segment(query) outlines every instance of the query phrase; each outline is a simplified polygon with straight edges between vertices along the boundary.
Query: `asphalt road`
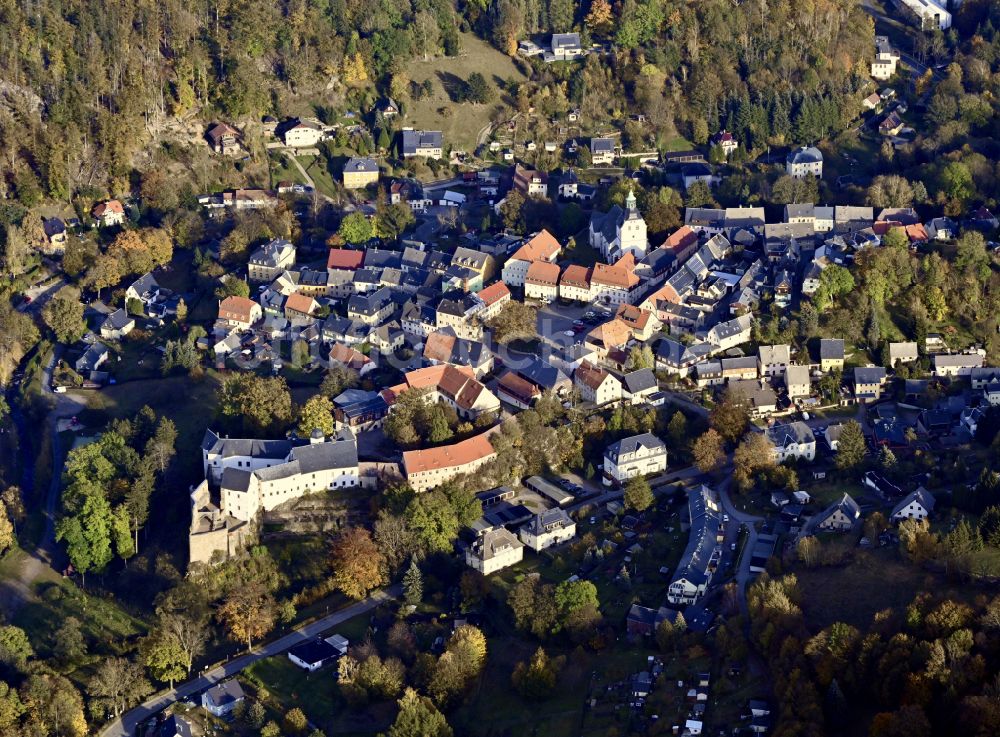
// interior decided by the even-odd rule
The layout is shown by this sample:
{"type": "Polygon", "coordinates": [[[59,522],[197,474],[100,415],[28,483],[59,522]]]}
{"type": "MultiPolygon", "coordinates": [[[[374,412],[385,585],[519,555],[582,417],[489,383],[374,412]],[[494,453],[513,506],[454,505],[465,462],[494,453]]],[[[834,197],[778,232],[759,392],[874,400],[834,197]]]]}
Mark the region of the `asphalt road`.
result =
{"type": "Polygon", "coordinates": [[[32,286],[24,291],[24,296],[32,298],[28,304],[23,302],[16,308],[22,312],[38,312],[44,305],[49,300],[66,284],[65,278],[61,277],[54,281],[39,285],[32,286]]]}
{"type": "Polygon", "coordinates": [[[161,693],[126,713],[99,732],[100,737],[134,737],[137,726],[177,701],[201,692],[216,683],[236,675],[258,660],[280,654],[297,644],[313,638],[343,622],[373,609],[380,604],[397,596],[400,587],[396,586],[389,589],[376,591],[366,599],[351,605],[269,643],[256,647],[248,653],[229,661],[198,677],[180,684],[173,689],[161,693]]]}

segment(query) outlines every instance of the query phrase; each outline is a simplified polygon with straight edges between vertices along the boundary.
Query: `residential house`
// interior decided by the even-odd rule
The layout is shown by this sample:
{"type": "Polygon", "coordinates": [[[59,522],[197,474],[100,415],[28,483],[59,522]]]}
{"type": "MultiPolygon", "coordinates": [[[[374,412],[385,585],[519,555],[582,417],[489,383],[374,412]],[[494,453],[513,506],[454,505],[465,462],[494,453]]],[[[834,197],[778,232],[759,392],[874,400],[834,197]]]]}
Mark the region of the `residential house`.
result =
{"type": "Polygon", "coordinates": [[[729,382],[729,391],[741,396],[748,403],[751,416],[758,417],[764,417],[774,413],[777,408],[777,396],[771,387],[762,379],[761,381],[745,380],[733,380],[729,382]]]}
{"type": "Polygon", "coordinates": [[[600,252],[605,260],[610,263],[616,261],[626,254],[631,254],[638,260],[645,256],[648,249],[647,228],[645,221],[639,213],[634,192],[630,191],[626,199],[625,209],[614,204],[605,214],[596,210],[592,213],[589,228],[589,244],[600,252]]]}
{"type": "Polygon", "coordinates": [[[751,356],[739,356],[741,357],[723,358],[719,362],[723,380],[727,382],[733,380],[756,380],[759,375],[759,367],[757,359],[751,356]]]}
{"type": "Polygon", "coordinates": [[[595,263],[591,276],[591,282],[592,300],[601,302],[608,305],[634,304],[639,294],[642,281],[636,273],[636,257],[632,252],[628,252],[613,264],[595,263]]]}
{"type": "Polygon", "coordinates": [[[576,530],[576,524],[563,509],[555,508],[534,515],[529,523],[520,528],[519,533],[520,540],[528,547],[537,552],[553,546],[567,542],[575,536],[576,530]]]}
{"type": "Polygon", "coordinates": [[[844,339],[828,339],[824,338],[820,340],[820,370],[825,373],[836,370],[843,370],[844,364],[844,339]]]}
{"type": "Polygon", "coordinates": [[[919,358],[919,352],[916,342],[889,342],[889,361],[890,367],[895,368],[900,364],[916,362],[919,358]]]}
{"type": "Polygon", "coordinates": [[[837,452],[839,448],[839,440],[845,426],[843,423],[832,423],[824,429],[823,434],[825,440],[828,446],[832,451],[837,452]]]}
{"type": "Polygon", "coordinates": [[[875,42],[876,50],[875,57],[871,64],[870,71],[871,75],[874,79],[882,81],[887,80],[896,72],[896,66],[900,59],[900,55],[892,46],[887,36],[875,36],[875,42]]]}
{"type": "Polygon", "coordinates": [[[810,176],[818,178],[822,177],[823,165],[823,156],[817,147],[809,146],[803,146],[791,151],[786,158],[786,173],[795,178],[810,176]]]}
{"type": "Polygon", "coordinates": [[[594,199],[598,189],[592,185],[580,182],[574,170],[570,169],[560,182],[558,189],[558,195],[562,198],[588,202],[594,199]]]}
{"type": "Polygon", "coordinates": [[[827,531],[844,531],[852,529],[859,522],[861,511],[859,505],[849,494],[844,493],[841,499],[835,502],[819,513],[810,522],[810,528],[827,531]]]}
{"type": "Polygon", "coordinates": [[[622,382],[618,377],[608,371],[593,364],[585,360],[575,371],[573,377],[575,387],[579,390],[582,401],[591,402],[600,407],[610,403],[620,401],[622,397],[622,382]]]}
{"type": "Polygon", "coordinates": [[[886,380],[886,370],[881,367],[855,367],[854,372],[854,388],[856,400],[860,402],[876,401],[881,398],[882,390],[886,380]]]}
{"type": "Polygon", "coordinates": [[[724,383],[721,361],[714,360],[712,361],[705,361],[695,365],[695,381],[698,387],[701,388],[720,385],[724,383]]]}
{"type": "Polygon", "coordinates": [[[452,255],[451,262],[447,268],[441,283],[443,292],[453,289],[468,292],[477,292],[481,290],[486,282],[494,276],[496,261],[492,255],[460,245],[452,255]]]}
{"type": "Polygon", "coordinates": [[[914,491],[903,497],[890,513],[890,521],[898,523],[905,519],[915,519],[919,520],[926,519],[932,514],[935,506],[935,498],[921,485],[914,491]]]}
{"type": "Polygon", "coordinates": [[[738,149],[739,144],[732,134],[725,130],[720,130],[711,140],[711,145],[719,148],[727,159],[732,153],[738,149]]]}
{"type": "Polygon", "coordinates": [[[502,281],[498,281],[484,288],[477,292],[477,297],[483,306],[477,313],[480,320],[485,322],[498,314],[503,308],[507,304],[511,301],[511,293],[506,284],[502,281]]]}
{"type": "Polygon", "coordinates": [[[317,636],[316,639],[307,641],[294,646],[288,650],[288,659],[299,667],[310,672],[314,672],[338,658],[340,653],[334,645],[317,636]]]}
{"type": "Polygon", "coordinates": [[[158,735],[158,737],[192,737],[192,732],[190,723],[178,714],[172,714],[164,719],[164,720],[155,731],[150,731],[150,735],[158,735]]]}
{"type": "MultiPolygon", "coordinates": [[[[271,282],[284,271],[292,268],[296,260],[296,248],[292,243],[284,239],[276,238],[256,250],[250,256],[248,262],[248,277],[251,282],[271,282]]],[[[331,254],[337,252],[331,250],[331,254]]]]}
{"type": "Polygon", "coordinates": [[[218,320],[227,326],[244,329],[248,329],[262,318],[262,311],[259,304],[246,297],[232,295],[220,301],[218,311],[218,320]]]}
{"type": "Polygon", "coordinates": [[[362,376],[378,368],[370,358],[359,351],[341,342],[336,342],[331,345],[328,355],[328,361],[333,365],[337,365],[346,367],[355,371],[362,376]]]}
{"type": "Polygon", "coordinates": [[[125,308],[119,308],[105,317],[100,326],[99,330],[101,337],[107,340],[119,340],[130,333],[135,328],[135,319],[126,312],[125,308]]]}
{"type": "Polygon", "coordinates": [[[287,297],[284,306],[284,317],[289,320],[292,324],[308,322],[312,320],[319,306],[313,298],[307,295],[296,292],[287,297]]]}
{"type": "Polygon", "coordinates": [[[593,166],[609,166],[614,163],[615,151],[615,140],[611,138],[591,138],[590,146],[591,154],[591,161],[593,166]]]}
{"type": "Polygon", "coordinates": [[[879,124],[878,128],[880,134],[888,136],[896,136],[902,131],[904,124],[898,112],[894,110],[887,115],[879,124]]]}
{"type": "Polygon", "coordinates": [[[473,473],[486,463],[497,456],[490,441],[491,429],[478,435],[449,445],[421,450],[404,451],[402,461],[406,482],[418,493],[431,489],[461,474],[473,473]]]}
{"type": "Polygon", "coordinates": [[[396,305],[393,299],[393,291],[386,287],[382,287],[371,293],[354,295],[349,298],[347,308],[347,315],[349,319],[358,321],[366,325],[373,326],[382,324],[390,317],[395,310],[396,305]]]}
{"type": "Polygon", "coordinates": [[[97,220],[99,225],[103,227],[121,226],[125,223],[126,217],[125,211],[121,202],[116,199],[101,202],[95,205],[91,212],[92,216],[97,220]]]}
{"type": "Polygon", "coordinates": [[[207,130],[206,137],[212,150],[217,153],[225,155],[231,155],[240,153],[240,147],[239,143],[240,133],[238,130],[226,123],[222,122],[214,125],[207,130]]]}
{"type": "Polygon", "coordinates": [[[110,351],[108,347],[102,343],[98,342],[90,345],[79,358],[75,360],[74,367],[77,373],[85,377],[93,371],[97,370],[107,361],[110,356],[110,351]]]}
{"type": "Polygon", "coordinates": [[[973,370],[984,366],[984,356],[980,353],[965,353],[961,354],[935,354],[931,359],[934,377],[959,377],[970,376],[973,370]]]}
{"type": "Polygon", "coordinates": [[[800,459],[810,461],[815,459],[816,444],[815,437],[808,425],[801,421],[795,421],[790,423],[774,425],[766,429],[765,434],[773,448],[772,454],[775,461],[781,463],[790,459],[800,459]]]}
{"type": "Polygon", "coordinates": [[[465,558],[466,564],[483,575],[489,575],[519,562],[523,559],[524,544],[504,527],[497,527],[485,531],[466,549],[465,558]]]}
{"type": "Polygon", "coordinates": [[[425,361],[432,365],[437,364],[451,364],[457,366],[466,366],[472,369],[478,379],[493,369],[494,364],[492,352],[481,342],[465,340],[457,337],[452,329],[443,329],[430,332],[425,341],[422,355],[425,361]]]}
{"type": "Polygon", "coordinates": [[[297,118],[289,121],[282,126],[282,137],[286,146],[297,148],[310,148],[315,146],[324,138],[325,128],[321,122],[313,118],[297,118]]]}
{"type": "Polygon", "coordinates": [[[810,396],[811,391],[810,374],[808,366],[790,365],[786,369],[784,378],[788,396],[791,399],[810,396]]]}
{"type": "Polygon", "coordinates": [[[630,304],[623,304],[618,307],[614,318],[627,325],[634,339],[641,342],[646,342],[661,329],[661,323],[653,312],[630,304]]]}
{"type": "Polygon", "coordinates": [[[499,399],[519,409],[529,409],[542,394],[541,389],[534,384],[519,376],[516,372],[509,371],[498,380],[496,392],[499,399]]]}
{"type": "Polygon", "coordinates": [[[622,378],[622,398],[634,405],[643,404],[649,402],[651,397],[659,391],[659,385],[655,374],[651,368],[644,368],[627,373],[622,378]]]}
{"type": "Polygon", "coordinates": [[[592,286],[591,281],[593,272],[592,268],[576,264],[569,264],[560,276],[559,287],[559,297],[563,299],[584,302],[590,302],[592,298],[592,286]]]}
{"type": "Polygon", "coordinates": [[[958,228],[954,221],[947,217],[937,217],[929,221],[925,227],[929,238],[934,240],[943,241],[951,240],[957,236],[958,228]]]}
{"type": "Polygon", "coordinates": [[[431,403],[443,403],[449,405],[463,418],[473,420],[484,413],[497,413],[500,408],[499,399],[477,379],[473,370],[467,366],[454,366],[450,364],[439,364],[405,373],[403,383],[384,389],[381,393],[391,407],[403,392],[413,389],[426,391],[425,400],[431,403]]]}
{"type": "Polygon", "coordinates": [[[546,53],[545,62],[558,61],[573,60],[584,55],[585,51],[582,46],[579,33],[553,33],[550,43],[551,57],[546,53]]]}
{"type": "Polygon", "coordinates": [[[546,173],[526,168],[519,163],[515,165],[513,179],[513,185],[514,189],[526,196],[532,196],[543,197],[547,196],[548,180],[548,176],[546,173]]]}
{"type": "Polygon", "coordinates": [[[711,328],[706,334],[706,340],[718,351],[725,351],[747,342],[751,339],[753,317],[749,314],[742,314],[732,319],[718,323],[711,328]]]}
{"type": "Polygon", "coordinates": [[[631,478],[664,472],[667,466],[667,452],[665,443],[653,434],[647,432],[620,440],[608,446],[604,454],[603,480],[605,485],[622,484],[631,478]]]}
{"type": "Polygon", "coordinates": [[[43,231],[45,235],[47,244],[46,253],[52,255],[62,254],[65,250],[65,246],[67,241],[67,229],[63,220],[59,218],[45,218],[42,223],[43,231]]]}
{"type": "Polygon", "coordinates": [[[711,188],[720,182],[721,178],[713,173],[711,168],[707,164],[701,163],[693,163],[682,166],[681,175],[684,188],[687,193],[695,183],[700,182],[711,188]]]}
{"type": "Polygon", "coordinates": [[[716,491],[705,485],[688,489],[688,528],[689,539],[668,589],[667,600],[672,605],[692,605],[706,592],[721,557],[720,544],[724,538],[724,527],[720,501],[716,491]]]}
{"type": "Polygon", "coordinates": [[[374,159],[367,157],[351,157],[345,164],[342,174],[344,187],[348,189],[361,189],[379,183],[379,170],[378,165],[374,159]]]}
{"type": "Polygon", "coordinates": [[[786,344],[769,346],[763,345],[758,347],[760,376],[765,377],[769,377],[780,376],[784,374],[791,361],[790,352],[790,346],[786,344]]]}
{"type": "Polygon", "coordinates": [[[535,299],[547,304],[555,300],[558,296],[559,288],[560,268],[557,264],[544,261],[534,261],[529,266],[525,277],[524,288],[525,297],[529,299],[535,299]]]}
{"type": "MultiPolygon", "coordinates": [[[[874,92],[862,100],[862,106],[867,110],[873,110],[877,111],[882,105],[882,101],[881,96],[876,92],[874,92]]],[[[873,67],[874,69],[874,62],[873,67]]]]}
{"type": "Polygon", "coordinates": [[[508,260],[504,265],[502,271],[502,281],[510,287],[523,287],[530,264],[537,261],[555,263],[561,248],[560,244],[552,234],[545,229],[529,237],[524,243],[508,260]]]}
{"type": "Polygon", "coordinates": [[[440,159],[443,153],[443,137],[441,131],[425,131],[409,129],[403,129],[402,134],[402,151],[404,158],[421,157],[440,159]]]}
{"type": "Polygon", "coordinates": [[[234,678],[214,685],[202,693],[201,700],[202,707],[215,717],[222,718],[233,712],[245,699],[245,695],[239,681],[234,678]]]}

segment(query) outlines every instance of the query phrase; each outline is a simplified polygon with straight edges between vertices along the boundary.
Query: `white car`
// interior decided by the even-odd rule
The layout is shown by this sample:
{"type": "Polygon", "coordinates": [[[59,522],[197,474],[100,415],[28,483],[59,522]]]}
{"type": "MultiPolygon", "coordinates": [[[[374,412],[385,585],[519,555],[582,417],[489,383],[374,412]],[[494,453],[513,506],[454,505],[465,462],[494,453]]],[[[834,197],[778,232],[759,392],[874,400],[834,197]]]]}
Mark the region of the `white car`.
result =
{"type": "Polygon", "coordinates": [[[568,330],[563,332],[563,336],[564,335],[568,337],[574,337],[575,334],[572,330],[568,330]]]}

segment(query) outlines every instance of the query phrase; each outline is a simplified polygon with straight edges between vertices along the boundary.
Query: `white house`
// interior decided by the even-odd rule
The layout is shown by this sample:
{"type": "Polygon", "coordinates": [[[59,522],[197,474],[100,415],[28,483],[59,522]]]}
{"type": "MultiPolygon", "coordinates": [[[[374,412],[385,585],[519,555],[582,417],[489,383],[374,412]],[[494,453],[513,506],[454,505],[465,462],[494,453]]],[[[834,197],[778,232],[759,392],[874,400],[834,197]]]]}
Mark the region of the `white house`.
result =
{"type": "Polygon", "coordinates": [[[605,485],[621,484],[632,478],[663,472],[667,466],[667,452],[665,443],[653,434],[647,433],[628,437],[609,445],[604,454],[603,480],[605,485]]]}
{"type": "Polygon", "coordinates": [[[523,559],[524,544],[504,527],[489,529],[477,538],[475,542],[467,548],[465,556],[466,564],[484,575],[488,575],[519,562],[523,559]]]}
{"type": "Polygon", "coordinates": [[[332,644],[322,639],[318,638],[297,645],[288,650],[288,659],[299,667],[310,672],[318,670],[328,663],[336,659],[340,653],[332,644]]]}
{"type": "Polygon", "coordinates": [[[810,376],[808,366],[794,365],[790,365],[786,368],[785,375],[785,383],[788,395],[790,399],[809,396],[811,392],[810,376]]]}
{"type": "Polygon", "coordinates": [[[925,488],[921,486],[903,498],[893,509],[890,516],[890,521],[898,523],[905,519],[927,519],[933,511],[935,506],[935,499],[925,488]]]}
{"type": "Polygon", "coordinates": [[[574,385],[579,391],[582,400],[601,406],[621,400],[623,392],[623,386],[618,377],[608,371],[585,360],[573,373],[574,385]]]}
{"type": "Polygon", "coordinates": [[[822,177],[823,165],[823,156],[819,149],[811,146],[803,146],[790,152],[786,158],[786,172],[793,177],[800,178],[811,176],[818,178],[822,177]]]}
{"type": "Polygon", "coordinates": [[[220,718],[230,714],[240,704],[244,701],[245,696],[240,684],[237,680],[233,679],[216,684],[203,693],[201,699],[202,706],[212,715],[220,718]]]}
{"type": "Polygon", "coordinates": [[[811,461],[815,459],[816,443],[815,438],[808,425],[801,421],[796,421],[785,424],[776,424],[765,431],[766,436],[773,446],[772,454],[775,461],[780,463],[793,458],[811,461]]]}
{"type": "Polygon", "coordinates": [[[573,538],[576,531],[576,524],[563,509],[555,508],[535,515],[530,522],[522,527],[519,532],[520,540],[528,547],[537,552],[552,546],[561,544],[573,538]]]}
{"type": "Polygon", "coordinates": [[[839,501],[835,502],[816,516],[814,525],[815,529],[823,530],[842,531],[848,530],[854,527],[860,517],[860,508],[857,502],[846,492],[839,501]]]}

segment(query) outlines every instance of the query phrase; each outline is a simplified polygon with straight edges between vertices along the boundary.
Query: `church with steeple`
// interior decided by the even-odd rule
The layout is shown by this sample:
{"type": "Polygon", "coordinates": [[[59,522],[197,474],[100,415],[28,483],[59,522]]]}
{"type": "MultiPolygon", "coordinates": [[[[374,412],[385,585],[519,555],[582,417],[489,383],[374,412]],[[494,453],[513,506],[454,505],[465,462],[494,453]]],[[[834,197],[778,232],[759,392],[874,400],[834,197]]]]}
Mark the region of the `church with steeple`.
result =
{"type": "Polygon", "coordinates": [[[637,208],[637,204],[634,192],[630,190],[624,210],[616,204],[606,213],[594,211],[591,218],[589,232],[589,244],[600,252],[607,263],[613,263],[629,252],[635,255],[636,260],[641,260],[646,254],[648,248],[647,227],[637,208]]]}

